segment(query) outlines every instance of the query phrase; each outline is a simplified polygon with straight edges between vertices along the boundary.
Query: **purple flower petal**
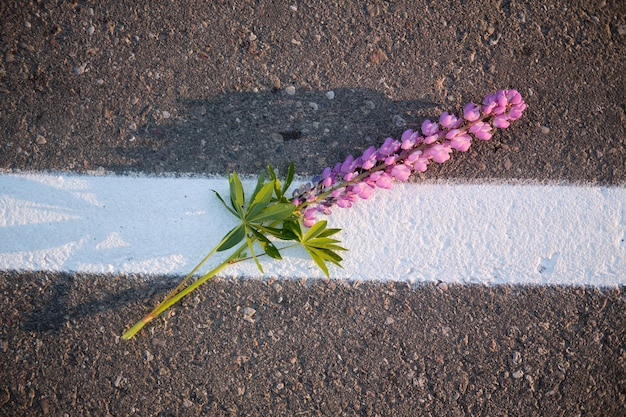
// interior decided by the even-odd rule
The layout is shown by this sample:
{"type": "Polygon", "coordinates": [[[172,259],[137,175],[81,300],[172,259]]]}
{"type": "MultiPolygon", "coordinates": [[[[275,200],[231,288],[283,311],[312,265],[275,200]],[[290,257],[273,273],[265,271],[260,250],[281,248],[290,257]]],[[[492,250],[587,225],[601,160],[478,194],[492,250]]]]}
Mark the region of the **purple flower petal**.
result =
{"type": "Polygon", "coordinates": [[[480,117],[480,108],[473,103],[467,103],[464,107],[463,112],[464,110],[464,116],[465,120],[470,121],[475,121],[479,119],[480,117]]]}
{"type": "Polygon", "coordinates": [[[442,163],[448,160],[450,157],[451,148],[445,145],[437,143],[424,150],[424,155],[428,156],[438,163],[442,163]]]}
{"type": "Polygon", "coordinates": [[[397,164],[399,165],[394,165],[391,169],[390,173],[392,177],[401,181],[406,181],[409,177],[411,173],[411,169],[407,166],[403,164],[397,164]]]}

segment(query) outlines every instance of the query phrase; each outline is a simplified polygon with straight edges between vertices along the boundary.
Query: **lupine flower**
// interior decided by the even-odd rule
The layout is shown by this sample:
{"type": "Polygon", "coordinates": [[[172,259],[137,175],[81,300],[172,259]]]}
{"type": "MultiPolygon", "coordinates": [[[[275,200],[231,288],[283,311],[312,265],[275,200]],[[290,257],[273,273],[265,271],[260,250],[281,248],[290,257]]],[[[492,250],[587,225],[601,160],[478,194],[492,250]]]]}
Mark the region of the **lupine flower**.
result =
{"type": "Polygon", "coordinates": [[[220,201],[242,222],[226,235],[222,240],[182,281],[157,307],[123,334],[123,339],[130,339],[149,322],[192,291],[232,263],[250,259],[244,254],[247,247],[261,271],[261,265],[252,249],[254,242],[260,242],[266,255],[276,259],[281,258],[278,248],[268,239],[269,234],[281,240],[296,240],[308,253],[314,261],[328,277],[327,263],[339,265],[342,259],[336,251],[346,250],[338,245],[339,241],[329,237],[340,230],[326,227],[326,222],[316,222],[317,213],[330,215],[334,206],[345,208],[351,207],[358,199],[368,199],[376,188],[392,188],[394,181],[407,181],[412,171],[424,172],[431,161],[442,163],[449,159],[453,150],[466,151],[471,143],[472,136],[482,140],[490,140],[494,129],[508,127],[511,121],[520,118],[526,106],[519,92],[512,90],[500,90],[495,94],[486,96],[481,107],[471,103],[464,105],[462,119],[446,111],[441,115],[438,124],[426,119],[422,124],[421,133],[409,129],[403,133],[399,141],[388,137],[379,149],[370,147],[355,159],[352,154],[332,168],[327,167],[309,183],[303,184],[293,192],[292,204],[285,202],[284,192],[288,188],[293,176],[293,164],[290,168],[288,178],[282,188],[271,166],[269,170],[272,180],[266,183],[263,177],[249,201],[245,204],[243,186],[235,172],[229,177],[231,200],[231,208],[219,194],[220,201]],[[219,265],[190,284],[185,285],[198,269],[216,252],[232,249],[235,245],[240,245],[219,265]],[[307,232],[303,232],[299,221],[293,215],[299,216],[304,226],[311,228],[307,232]],[[283,225],[276,229],[275,224],[283,225]]]}
{"type": "Polygon", "coordinates": [[[518,91],[514,90],[500,90],[495,94],[487,95],[480,106],[470,102],[464,106],[462,118],[447,112],[443,112],[436,123],[428,119],[423,121],[420,132],[409,129],[403,132],[400,141],[388,136],[379,149],[370,146],[358,157],[348,156],[344,162],[336,164],[333,169],[325,168],[320,176],[314,178],[313,185],[307,183],[294,191],[292,203],[296,205],[303,218],[304,225],[310,228],[315,222],[315,214],[320,213],[329,214],[331,206],[350,207],[359,199],[368,199],[376,188],[391,188],[395,180],[406,182],[412,171],[425,172],[430,161],[442,163],[448,160],[453,150],[464,152],[470,148],[472,137],[482,140],[490,140],[494,130],[508,127],[511,121],[518,119],[527,107],[518,91]]]}

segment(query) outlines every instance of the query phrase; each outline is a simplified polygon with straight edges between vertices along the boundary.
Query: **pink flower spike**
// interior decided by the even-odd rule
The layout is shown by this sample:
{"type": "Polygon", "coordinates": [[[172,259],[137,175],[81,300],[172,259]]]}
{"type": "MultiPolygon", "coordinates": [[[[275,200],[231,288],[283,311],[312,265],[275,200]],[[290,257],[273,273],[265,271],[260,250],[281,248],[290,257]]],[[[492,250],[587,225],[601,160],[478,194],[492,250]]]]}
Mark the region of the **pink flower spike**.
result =
{"type": "Polygon", "coordinates": [[[407,166],[403,164],[399,164],[392,167],[390,172],[391,176],[401,181],[407,181],[411,173],[411,169],[407,166]]]}
{"type": "Polygon", "coordinates": [[[389,166],[394,164],[397,160],[399,155],[395,154],[385,158],[384,163],[384,164],[389,166]]]}
{"type": "Polygon", "coordinates": [[[480,108],[473,103],[467,103],[464,107],[463,112],[464,110],[464,119],[468,121],[475,121],[479,119],[480,117],[480,108]]]}
{"type": "Polygon", "coordinates": [[[424,143],[427,144],[431,144],[435,142],[439,139],[439,135],[437,134],[429,136],[428,136],[424,138],[424,143]]]}
{"type": "Polygon", "coordinates": [[[506,94],[508,102],[514,105],[521,103],[523,101],[520,93],[516,90],[506,90],[506,94]]]}
{"type": "Polygon", "coordinates": [[[429,162],[429,160],[427,156],[420,156],[413,164],[413,170],[417,171],[418,172],[424,172],[427,170],[427,166],[429,162]]]}
{"type": "Polygon", "coordinates": [[[439,119],[439,123],[444,127],[449,129],[453,129],[458,127],[462,122],[462,120],[457,119],[457,118],[454,114],[450,114],[447,112],[443,112],[440,117],[439,119]]]}
{"type": "Polygon", "coordinates": [[[447,139],[451,139],[460,134],[466,132],[459,130],[461,129],[453,129],[449,131],[445,136],[447,139]]]}
{"type": "Polygon", "coordinates": [[[366,183],[359,183],[354,186],[353,191],[356,194],[362,199],[368,199],[373,194],[374,188],[366,183]]]}
{"type": "Polygon", "coordinates": [[[506,106],[508,103],[507,95],[506,94],[506,90],[498,90],[496,94],[496,100],[498,104],[498,106],[506,107],[506,106]]]}
{"type": "Polygon", "coordinates": [[[415,150],[406,157],[406,161],[410,162],[411,163],[415,162],[422,154],[422,151],[420,150],[415,150]]]}
{"type": "Polygon", "coordinates": [[[393,180],[393,178],[387,173],[385,172],[384,171],[376,181],[376,186],[380,188],[387,189],[388,189],[392,188],[393,180]]]}
{"type": "Polygon", "coordinates": [[[415,144],[415,139],[417,135],[411,129],[407,129],[403,134],[401,138],[401,149],[406,150],[412,148],[415,144]]]}
{"type": "Polygon", "coordinates": [[[493,94],[486,96],[483,102],[482,108],[481,109],[484,114],[487,115],[491,114],[494,108],[497,106],[496,98],[497,97],[493,94]]]}
{"type": "Polygon", "coordinates": [[[304,213],[304,217],[303,222],[306,227],[310,227],[314,225],[315,223],[315,217],[316,209],[314,208],[308,208],[304,213]]]}
{"type": "Polygon", "coordinates": [[[461,152],[464,152],[468,150],[471,144],[471,137],[467,133],[463,133],[455,136],[454,138],[450,140],[449,144],[451,148],[455,149],[461,152]]]}
{"type": "Polygon", "coordinates": [[[509,120],[516,120],[521,117],[522,113],[526,109],[527,105],[526,104],[522,102],[522,103],[514,105],[514,107],[510,110],[509,115],[509,120]]]}
{"type": "Polygon", "coordinates": [[[352,206],[352,202],[346,197],[348,196],[340,196],[336,202],[337,206],[338,206],[341,208],[348,208],[352,206]]]}
{"type": "Polygon", "coordinates": [[[331,197],[336,198],[338,197],[345,192],[345,188],[343,186],[342,188],[334,189],[331,193],[331,197]]]}
{"type": "Polygon", "coordinates": [[[385,139],[385,141],[378,151],[378,152],[380,156],[385,157],[391,155],[397,151],[399,149],[400,145],[399,141],[394,140],[394,139],[390,137],[385,139]]]}
{"type": "Polygon", "coordinates": [[[437,123],[431,122],[430,120],[426,119],[422,124],[421,129],[423,134],[428,137],[429,136],[435,135],[439,132],[439,127],[437,123]]]}
{"type": "Polygon", "coordinates": [[[507,128],[510,124],[508,121],[508,117],[505,113],[500,115],[496,116],[493,121],[493,126],[497,128],[507,128]]]}
{"type": "Polygon", "coordinates": [[[348,155],[348,156],[344,162],[341,166],[340,170],[341,174],[345,176],[345,174],[351,173],[356,167],[356,165],[354,159],[352,155],[348,155]]]}
{"type": "Polygon", "coordinates": [[[428,148],[424,149],[424,154],[432,158],[434,162],[441,163],[447,161],[450,157],[451,148],[443,144],[437,143],[428,148]]]}
{"type": "Polygon", "coordinates": [[[377,152],[375,147],[371,146],[370,147],[366,149],[361,157],[360,156],[361,162],[361,167],[366,170],[368,170],[375,166],[377,159],[377,152]]]}
{"type": "Polygon", "coordinates": [[[491,127],[488,123],[484,122],[478,122],[470,127],[470,133],[474,134],[475,137],[479,139],[484,140],[488,140],[493,136],[489,132],[491,131],[491,127]]]}

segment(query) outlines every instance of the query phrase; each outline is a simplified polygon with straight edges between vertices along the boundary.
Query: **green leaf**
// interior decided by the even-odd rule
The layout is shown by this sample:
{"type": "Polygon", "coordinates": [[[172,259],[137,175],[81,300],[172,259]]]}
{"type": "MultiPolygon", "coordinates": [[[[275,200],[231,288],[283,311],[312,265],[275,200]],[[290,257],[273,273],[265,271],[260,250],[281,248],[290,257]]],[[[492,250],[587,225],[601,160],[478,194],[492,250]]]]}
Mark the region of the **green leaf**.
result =
{"type": "Polygon", "coordinates": [[[238,213],[234,211],[231,207],[229,207],[222,197],[217,191],[213,190],[212,190],[216,195],[218,198],[222,203],[226,209],[234,215],[234,216],[239,218],[239,217],[238,213]]]}
{"type": "Polygon", "coordinates": [[[230,193],[231,203],[235,211],[240,214],[239,218],[243,218],[243,210],[245,202],[244,192],[242,184],[236,172],[234,170],[229,179],[230,189],[230,193]]]}
{"type": "Polygon", "coordinates": [[[324,273],[326,277],[330,277],[328,269],[324,261],[315,250],[307,250],[308,253],[311,258],[324,273]]]}
{"type": "Polygon", "coordinates": [[[248,208],[246,215],[246,219],[250,220],[254,218],[257,214],[265,209],[268,205],[272,197],[273,193],[273,182],[268,182],[260,188],[257,192],[255,198],[251,202],[248,208]]]}
{"type": "Polygon", "coordinates": [[[296,206],[290,203],[277,203],[269,205],[257,214],[250,216],[247,220],[251,222],[259,223],[267,221],[284,221],[288,219],[293,216],[296,206]]]}
{"type": "Polygon", "coordinates": [[[258,177],[256,186],[251,196],[250,197],[250,201],[254,201],[259,191],[260,191],[264,184],[265,178],[265,172],[263,171],[262,170],[258,177]]]}
{"type": "Polygon", "coordinates": [[[323,230],[323,232],[319,234],[319,237],[327,237],[337,233],[341,231],[341,229],[337,228],[328,228],[323,230]]]}
{"type": "Polygon", "coordinates": [[[294,164],[292,161],[289,166],[287,176],[284,183],[281,191],[281,195],[284,195],[291,184],[293,180],[295,171],[294,164]]]}
{"type": "Polygon", "coordinates": [[[226,235],[225,240],[217,249],[217,251],[223,251],[231,248],[242,241],[246,235],[245,230],[245,224],[240,224],[234,228],[226,235]]]}
{"type": "Polygon", "coordinates": [[[279,251],[275,246],[264,234],[253,228],[251,228],[252,232],[257,238],[261,247],[267,255],[274,259],[283,259],[279,252],[279,251]]]}
{"type": "Polygon", "coordinates": [[[291,240],[298,240],[295,234],[291,230],[284,228],[277,228],[266,226],[259,225],[255,225],[259,230],[267,235],[270,235],[282,240],[288,241],[291,240]]]}
{"type": "Polygon", "coordinates": [[[283,223],[283,229],[288,231],[292,233],[296,238],[292,240],[296,240],[301,243],[302,243],[303,239],[303,234],[300,222],[300,221],[295,220],[297,221],[287,221],[283,223]]]}
{"type": "Polygon", "coordinates": [[[274,182],[274,192],[276,196],[277,200],[281,200],[282,198],[280,183],[272,166],[268,164],[268,169],[270,176],[270,177],[274,182]]]}
{"type": "Polygon", "coordinates": [[[312,226],[310,227],[304,238],[304,240],[309,240],[314,238],[318,236],[322,233],[323,233],[325,229],[327,224],[327,223],[328,222],[325,220],[317,222],[312,226]]]}

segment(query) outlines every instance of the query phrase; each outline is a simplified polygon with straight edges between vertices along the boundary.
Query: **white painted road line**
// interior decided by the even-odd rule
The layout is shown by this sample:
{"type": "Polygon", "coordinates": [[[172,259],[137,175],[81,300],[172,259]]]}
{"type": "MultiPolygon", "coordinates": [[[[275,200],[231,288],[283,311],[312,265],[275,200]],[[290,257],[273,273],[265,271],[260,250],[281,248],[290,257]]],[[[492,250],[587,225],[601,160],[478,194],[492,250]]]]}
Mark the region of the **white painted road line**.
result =
{"type": "MultiPolygon", "coordinates": [[[[350,251],[345,254],[344,269],[331,268],[333,278],[364,280],[392,280],[413,282],[442,281],[452,283],[595,285],[610,286],[626,284],[626,188],[485,184],[431,184],[398,184],[391,190],[378,190],[369,201],[360,201],[351,209],[336,209],[328,219],[332,226],[343,229],[340,239],[350,251]]],[[[0,270],[75,271],[97,273],[186,274],[221,238],[237,222],[221,205],[210,190],[228,195],[227,178],[184,178],[62,175],[54,174],[2,174],[0,178],[0,270]]],[[[300,251],[290,251],[283,261],[265,260],[265,275],[288,277],[318,277],[322,274],[300,251]]],[[[250,262],[231,266],[224,274],[254,277],[261,276],[254,264],[250,262]]]]}

